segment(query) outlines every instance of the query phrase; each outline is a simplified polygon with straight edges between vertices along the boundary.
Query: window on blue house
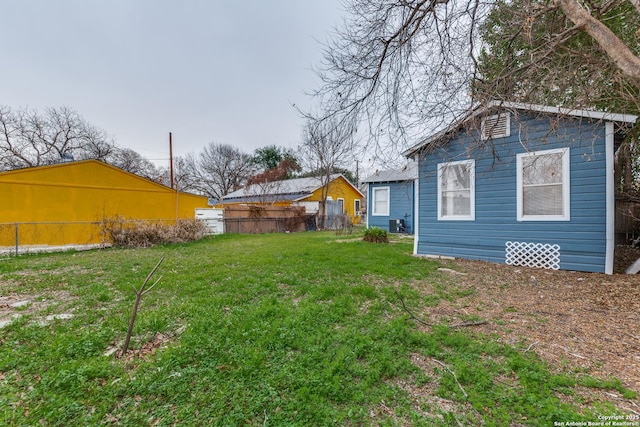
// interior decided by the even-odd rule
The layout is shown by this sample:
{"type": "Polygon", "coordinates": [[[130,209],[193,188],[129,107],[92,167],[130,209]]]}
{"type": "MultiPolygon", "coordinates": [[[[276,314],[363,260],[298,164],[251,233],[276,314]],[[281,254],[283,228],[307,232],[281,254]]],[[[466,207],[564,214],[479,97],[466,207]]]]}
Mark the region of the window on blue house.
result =
{"type": "Polygon", "coordinates": [[[570,167],[569,148],[558,149],[517,154],[517,221],[570,221],[570,167]]]}
{"type": "Polygon", "coordinates": [[[372,216],[389,216],[389,203],[390,199],[389,192],[389,187],[376,187],[372,189],[372,216]]]}
{"type": "Polygon", "coordinates": [[[468,160],[466,161],[461,161],[438,164],[438,220],[475,220],[475,160],[468,160]]]}

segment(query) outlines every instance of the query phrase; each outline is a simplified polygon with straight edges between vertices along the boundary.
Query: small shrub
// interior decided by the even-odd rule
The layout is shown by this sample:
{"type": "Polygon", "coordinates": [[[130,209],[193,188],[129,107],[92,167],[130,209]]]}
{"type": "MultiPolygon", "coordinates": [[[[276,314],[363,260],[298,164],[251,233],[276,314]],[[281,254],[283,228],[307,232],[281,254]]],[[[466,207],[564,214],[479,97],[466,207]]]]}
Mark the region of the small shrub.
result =
{"type": "Polygon", "coordinates": [[[367,229],[366,229],[363,240],[368,242],[377,243],[389,243],[388,237],[386,231],[378,227],[372,227],[367,229]]]}
{"type": "Polygon", "coordinates": [[[103,238],[114,246],[119,247],[147,247],[162,243],[177,243],[198,240],[206,234],[206,227],[204,223],[195,219],[178,219],[175,224],[164,224],[158,221],[151,221],[127,219],[118,215],[117,217],[105,218],[101,223],[101,231],[103,238]]]}

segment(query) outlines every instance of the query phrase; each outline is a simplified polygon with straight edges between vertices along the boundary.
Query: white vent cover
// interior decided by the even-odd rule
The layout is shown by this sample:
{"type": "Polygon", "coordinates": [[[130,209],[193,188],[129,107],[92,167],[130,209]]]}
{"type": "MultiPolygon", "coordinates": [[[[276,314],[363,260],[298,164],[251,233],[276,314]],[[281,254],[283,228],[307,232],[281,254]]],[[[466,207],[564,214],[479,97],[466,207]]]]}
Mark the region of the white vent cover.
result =
{"type": "Polygon", "coordinates": [[[522,242],[514,242],[508,241],[506,244],[505,263],[509,265],[531,267],[558,270],[560,267],[560,246],[556,244],[549,244],[522,242]]]}
{"type": "Polygon", "coordinates": [[[486,140],[490,138],[495,138],[506,137],[510,135],[510,113],[501,113],[501,114],[490,116],[485,118],[482,123],[482,139],[486,140]]]}

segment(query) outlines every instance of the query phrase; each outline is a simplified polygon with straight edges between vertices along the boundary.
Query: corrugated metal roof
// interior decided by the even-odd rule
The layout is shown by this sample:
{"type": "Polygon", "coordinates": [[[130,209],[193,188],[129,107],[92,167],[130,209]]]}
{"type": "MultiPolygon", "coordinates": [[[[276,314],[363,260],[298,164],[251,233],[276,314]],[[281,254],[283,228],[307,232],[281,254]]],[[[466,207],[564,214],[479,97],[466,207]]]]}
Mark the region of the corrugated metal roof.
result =
{"type": "MultiPolygon", "coordinates": [[[[322,186],[321,178],[317,177],[309,177],[307,178],[299,178],[295,179],[271,182],[264,185],[253,185],[233,192],[223,197],[224,201],[246,198],[255,196],[264,199],[265,195],[273,196],[278,195],[278,200],[296,200],[289,198],[285,199],[281,196],[287,195],[298,196],[298,198],[309,195],[322,186]]],[[[340,176],[340,174],[332,174],[329,181],[332,181],[340,176]]]]}
{"type": "Polygon", "coordinates": [[[378,171],[362,181],[362,183],[393,182],[400,181],[408,181],[418,179],[418,168],[416,162],[410,162],[401,169],[378,171]]]}
{"type": "Polygon", "coordinates": [[[307,193],[297,193],[299,194],[273,195],[262,195],[242,196],[230,198],[224,198],[223,202],[250,203],[269,203],[285,201],[295,201],[304,198],[310,195],[307,193]]]}

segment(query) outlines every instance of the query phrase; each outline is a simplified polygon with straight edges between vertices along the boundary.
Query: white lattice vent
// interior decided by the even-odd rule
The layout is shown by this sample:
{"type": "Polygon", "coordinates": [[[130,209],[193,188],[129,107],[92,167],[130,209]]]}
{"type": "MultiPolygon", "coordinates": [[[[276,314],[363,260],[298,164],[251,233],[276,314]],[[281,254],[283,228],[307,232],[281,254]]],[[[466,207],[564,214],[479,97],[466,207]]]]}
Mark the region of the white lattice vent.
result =
{"type": "Polygon", "coordinates": [[[505,263],[509,265],[541,268],[558,270],[560,266],[560,246],[556,244],[530,243],[528,242],[514,242],[508,241],[506,244],[505,263]]]}

